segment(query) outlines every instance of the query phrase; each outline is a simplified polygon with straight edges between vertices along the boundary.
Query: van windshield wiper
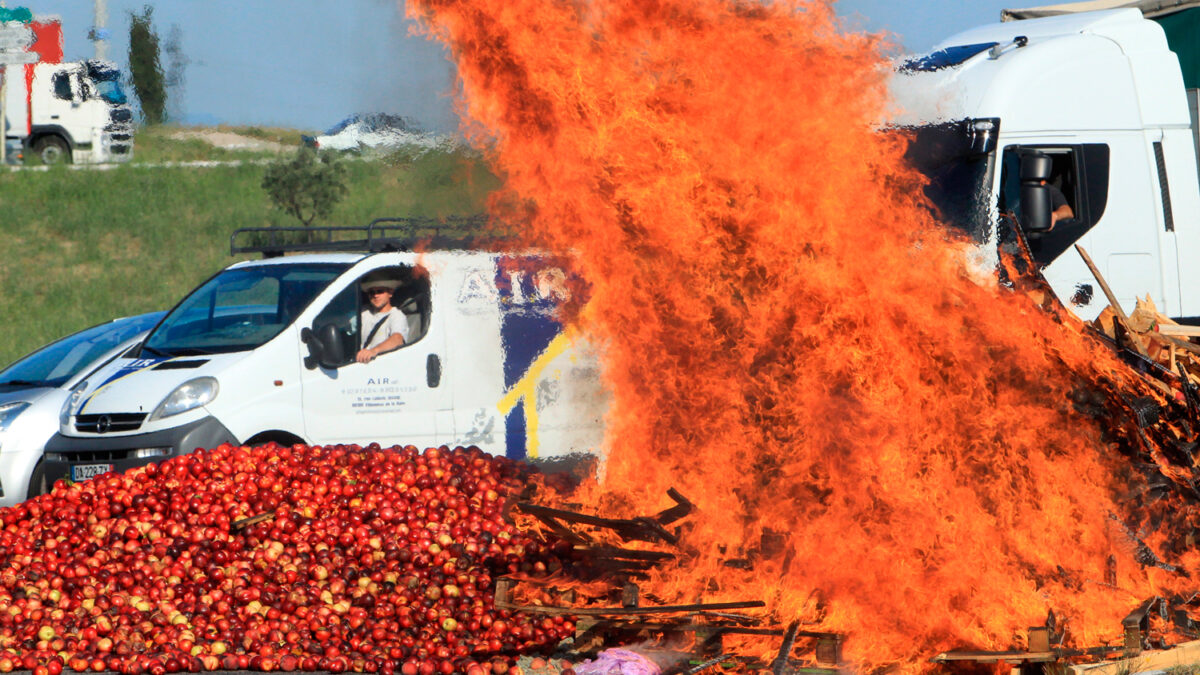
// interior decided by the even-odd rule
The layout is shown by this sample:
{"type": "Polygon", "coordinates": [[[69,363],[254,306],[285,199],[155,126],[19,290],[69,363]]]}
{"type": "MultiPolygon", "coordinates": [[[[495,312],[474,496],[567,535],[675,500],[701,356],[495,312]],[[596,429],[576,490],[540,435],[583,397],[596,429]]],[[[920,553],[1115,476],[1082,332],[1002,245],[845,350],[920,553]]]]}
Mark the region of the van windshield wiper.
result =
{"type": "Polygon", "coordinates": [[[192,347],[194,348],[185,348],[179,349],[174,352],[174,356],[191,356],[210,355],[216,353],[215,351],[192,347]]]}
{"type": "Polygon", "coordinates": [[[41,381],[14,379],[15,380],[0,381],[0,385],[27,386],[48,386],[48,383],[41,381]]]}

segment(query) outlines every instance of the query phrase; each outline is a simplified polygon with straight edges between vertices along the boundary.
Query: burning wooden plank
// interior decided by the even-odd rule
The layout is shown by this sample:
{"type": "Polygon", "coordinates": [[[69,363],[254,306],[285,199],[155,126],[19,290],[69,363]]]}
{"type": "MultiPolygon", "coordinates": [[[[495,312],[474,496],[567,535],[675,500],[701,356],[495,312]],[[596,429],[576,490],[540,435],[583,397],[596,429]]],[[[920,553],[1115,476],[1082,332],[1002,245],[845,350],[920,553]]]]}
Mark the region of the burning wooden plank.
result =
{"type": "Polygon", "coordinates": [[[518,604],[513,601],[513,589],[518,580],[503,577],[496,580],[495,603],[497,608],[536,613],[555,614],[568,614],[578,616],[626,616],[683,613],[695,613],[736,609],[759,608],[765,606],[765,602],[759,600],[716,603],[693,603],[689,604],[644,606],[639,605],[608,607],[593,607],[553,606],[529,604],[518,604]]]}
{"type": "Polygon", "coordinates": [[[1083,247],[1076,243],[1075,248],[1097,281],[1115,314],[1119,323],[1126,331],[1129,339],[1139,353],[1146,354],[1146,348],[1140,335],[1130,327],[1130,320],[1118,302],[1115,295],[1083,247]]]}
{"type": "Polygon", "coordinates": [[[524,502],[516,504],[516,508],[539,519],[559,535],[574,541],[592,541],[591,537],[567,526],[568,523],[610,530],[626,541],[634,540],[675,544],[678,540],[678,535],[667,530],[665,526],[689,514],[693,508],[692,503],[672,487],[667,493],[677,504],[652,517],[641,517],[629,519],[608,518],[524,502]]]}
{"type": "Polygon", "coordinates": [[[1067,671],[1071,675],[1122,675],[1130,673],[1164,670],[1193,665],[1200,661],[1200,640],[1181,644],[1166,650],[1142,652],[1133,657],[1098,663],[1068,666],[1067,671]]]}

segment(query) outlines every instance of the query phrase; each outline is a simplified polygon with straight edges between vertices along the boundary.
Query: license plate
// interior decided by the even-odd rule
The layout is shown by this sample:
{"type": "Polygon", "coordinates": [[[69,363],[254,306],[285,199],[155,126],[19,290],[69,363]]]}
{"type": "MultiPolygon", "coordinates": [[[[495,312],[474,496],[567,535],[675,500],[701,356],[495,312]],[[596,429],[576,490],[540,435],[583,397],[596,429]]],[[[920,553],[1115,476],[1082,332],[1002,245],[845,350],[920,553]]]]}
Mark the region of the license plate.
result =
{"type": "Polygon", "coordinates": [[[89,464],[87,465],[73,465],[71,468],[71,480],[75,482],[80,482],[111,471],[113,470],[113,464],[89,464]]]}

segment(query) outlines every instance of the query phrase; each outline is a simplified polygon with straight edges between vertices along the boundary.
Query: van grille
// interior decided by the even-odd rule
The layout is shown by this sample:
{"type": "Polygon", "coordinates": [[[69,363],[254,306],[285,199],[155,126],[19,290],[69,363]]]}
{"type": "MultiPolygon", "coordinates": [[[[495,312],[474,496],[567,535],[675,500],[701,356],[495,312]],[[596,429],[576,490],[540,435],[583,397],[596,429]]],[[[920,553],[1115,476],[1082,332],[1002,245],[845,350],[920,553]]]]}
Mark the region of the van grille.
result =
{"type": "Polygon", "coordinates": [[[168,446],[158,448],[147,448],[104,450],[81,450],[66,452],[45,452],[46,460],[74,463],[101,462],[106,461],[120,461],[130,459],[139,459],[171,456],[172,449],[168,446]]]}
{"type": "Polygon", "coordinates": [[[107,414],[81,414],[76,416],[75,427],[76,431],[91,433],[103,433],[132,431],[139,428],[147,415],[143,413],[109,413],[107,414]]]}
{"type": "Polygon", "coordinates": [[[97,450],[95,451],[81,451],[61,453],[46,453],[45,458],[52,461],[63,461],[73,463],[96,462],[122,460],[127,459],[130,453],[130,450],[117,450],[111,451],[97,450]]]}

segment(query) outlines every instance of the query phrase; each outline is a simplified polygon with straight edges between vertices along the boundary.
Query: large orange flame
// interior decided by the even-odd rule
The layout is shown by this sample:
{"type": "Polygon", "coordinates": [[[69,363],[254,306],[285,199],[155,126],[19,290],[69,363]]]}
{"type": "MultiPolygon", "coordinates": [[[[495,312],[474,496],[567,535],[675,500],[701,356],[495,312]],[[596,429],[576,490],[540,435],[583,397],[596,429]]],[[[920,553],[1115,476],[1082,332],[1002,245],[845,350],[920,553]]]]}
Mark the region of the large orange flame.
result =
{"type": "Polygon", "coordinates": [[[507,178],[509,209],[524,208],[530,242],[578,254],[578,270],[593,287],[583,319],[604,350],[606,378],[615,394],[604,486],[607,511],[655,512],[670,485],[696,501],[704,514],[688,537],[687,571],[667,570],[652,581],[657,596],[669,601],[765,599],[778,620],[802,619],[810,628],[848,633],[845,656],[859,667],[922,670],[929,655],[953,647],[1008,649],[1053,610],[1076,645],[1119,641],[1120,619],[1142,600],[1175,582],[1168,572],[1136,564],[1128,535],[1114,519],[1132,473],[1091,421],[1073,411],[1067,395],[1083,372],[1119,378],[1122,366],[1081,337],[1078,324],[1042,312],[1018,294],[970,279],[961,242],[933,220],[921,199],[922,178],[903,164],[903,141],[874,130],[885,113],[886,45],[879,37],[843,32],[829,1],[627,0],[413,0],[408,7],[455,55],[468,130],[507,178]],[[749,571],[721,564],[732,556],[756,559],[749,571]]]}

